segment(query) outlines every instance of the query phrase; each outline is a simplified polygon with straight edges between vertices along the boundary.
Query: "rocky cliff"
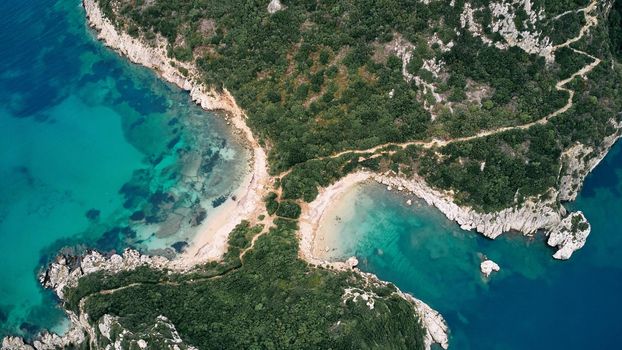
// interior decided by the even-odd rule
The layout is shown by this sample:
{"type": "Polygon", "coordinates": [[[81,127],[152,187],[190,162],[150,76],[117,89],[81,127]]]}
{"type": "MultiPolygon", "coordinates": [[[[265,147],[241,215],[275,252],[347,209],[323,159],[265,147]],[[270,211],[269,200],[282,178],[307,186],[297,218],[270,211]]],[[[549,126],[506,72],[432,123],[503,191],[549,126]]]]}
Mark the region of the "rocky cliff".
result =
{"type": "Polygon", "coordinates": [[[583,247],[591,230],[591,227],[584,215],[581,211],[571,213],[571,214],[566,217],[549,232],[548,245],[559,248],[553,256],[555,259],[566,260],[570,258],[573,252],[583,247]]]}

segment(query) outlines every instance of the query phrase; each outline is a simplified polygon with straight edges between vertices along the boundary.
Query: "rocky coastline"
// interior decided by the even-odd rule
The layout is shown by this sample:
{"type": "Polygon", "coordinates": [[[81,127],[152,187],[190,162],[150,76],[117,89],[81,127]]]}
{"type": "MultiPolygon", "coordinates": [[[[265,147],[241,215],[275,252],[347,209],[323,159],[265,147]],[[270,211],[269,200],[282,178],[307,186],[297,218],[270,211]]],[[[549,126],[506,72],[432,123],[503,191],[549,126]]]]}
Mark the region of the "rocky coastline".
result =
{"type": "Polygon", "coordinates": [[[544,195],[539,198],[529,198],[523,203],[497,212],[481,213],[472,208],[456,204],[451,193],[437,190],[428,185],[423,178],[416,175],[408,179],[398,176],[391,172],[380,174],[368,174],[366,178],[371,178],[390,189],[408,192],[422,199],[429,205],[436,207],[449,219],[456,222],[465,230],[474,230],[493,240],[504,232],[513,231],[520,232],[525,235],[532,235],[539,230],[543,230],[549,236],[548,245],[560,248],[552,257],[563,260],[568,259],[574,251],[584,246],[590,228],[578,235],[567,229],[570,218],[579,215],[588,226],[586,217],[580,212],[568,213],[562,203],[576,199],[586,177],[602,160],[622,134],[622,123],[615,123],[612,119],[610,122],[615,131],[603,140],[598,148],[577,143],[562,154],[562,169],[559,176],[559,189],[552,188],[544,195]]]}
{"type": "MultiPolygon", "coordinates": [[[[257,216],[258,207],[263,208],[263,195],[270,178],[267,172],[267,161],[265,151],[259,144],[245,121],[246,116],[236,103],[232,95],[225,89],[217,91],[202,84],[194,66],[169,58],[166,52],[166,42],[159,38],[156,47],[147,45],[140,40],[118,31],[104,15],[95,0],[82,0],[89,24],[96,32],[97,39],[132,62],[152,69],[165,80],[189,92],[192,100],[207,111],[226,111],[228,123],[233,125],[247,141],[252,153],[252,172],[240,187],[245,189],[244,195],[251,198],[246,201],[240,200],[236,208],[239,213],[225,224],[217,226],[218,251],[201,255],[208,243],[199,245],[193,250],[196,256],[186,256],[182,259],[170,260],[163,257],[142,255],[138,251],[127,249],[121,254],[105,256],[98,252],[91,251],[82,256],[59,255],[39,276],[39,281],[44,287],[54,290],[61,301],[65,301],[65,287],[76,287],[80,278],[99,271],[114,273],[133,270],[141,266],[148,266],[155,269],[182,272],[190,270],[196,264],[207,260],[217,260],[226,250],[227,234],[244,218],[252,218],[257,216]],[[188,73],[183,75],[179,67],[188,73]]],[[[4,337],[1,349],[14,350],[48,349],[76,347],[87,342],[91,348],[98,348],[98,339],[107,343],[106,349],[122,348],[123,335],[128,331],[120,330],[121,338],[112,339],[108,335],[115,318],[106,314],[99,323],[91,324],[87,315],[80,310],[79,314],[66,310],[72,326],[63,336],[46,332],[42,333],[30,344],[20,337],[4,337]]],[[[414,312],[419,316],[426,331],[425,342],[427,350],[436,342],[445,350],[448,346],[448,327],[442,316],[423,302],[397,289],[397,294],[412,304],[414,312]]],[[[308,262],[341,271],[354,270],[373,283],[387,285],[374,275],[364,273],[354,267],[359,263],[352,257],[345,262],[333,263],[316,260],[308,262]]],[[[180,346],[179,337],[173,325],[167,320],[158,318],[155,323],[164,323],[170,328],[175,348],[195,349],[191,346],[180,346]]],[[[145,339],[132,339],[133,343],[141,349],[148,347],[145,339]]]]}
{"type": "MultiPolygon", "coordinates": [[[[76,288],[81,277],[102,271],[113,273],[131,271],[143,266],[158,270],[163,270],[183,272],[187,267],[175,260],[170,260],[161,256],[149,256],[132,249],[127,249],[121,254],[113,254],[106,256],[96,251],[88,251],[83,255],[59,254],[53,262],[46,269],[41,271],[38,277],[39,281],[43,287],[53,290],[63,304],[67,301],[65,294],[66,288],[76,288]]],[[[78,314],[70,310],[65,309],[71,323],[70,329],[62,336],[48,332],[43,332],[30,344],[20,337],[5,337],[2,342],[1,350],[44,350],[77,347],[87,342],[91,348],[99,348],[95,345],[101,342],[107,343],[111,346],[106,348],[122,349],[122,344],[134,342],[140,348],[145,348],[148,344],[147,340],[151,335],[142,335],[146,339],[137,338],[122,328],[113,316],[105,315],[99,322],[91,323],[87,314],[82,311],[82,303],[78,314]],[[115,337],[111,337],[110,327],[113,322],[117,329],[115,337]]],[[[159,337],[157,341],[164,342],[172,339],[176,345],[181,345],[181,339],[174,329],[174,325],[163,316],[159,316],[154,322],[159,325],[164,325],[172,331],[165,337],[159,337]]],[[[182,348],[193,349],[190,345],[182,348]]]]}
{"type": "MultiPolygon", "coordinates": [[[[549,236],[547,244],[560,248],[553,256],[557,259],[567,259],[585,244],[590,228],[582,212],[568,214],[560,201],[574,201],[586,177],[598,164],[621,135],[622,124],[618,124],[615,133],[605,139],[599,148],[577,144],[562,154],[563,165],[560,177],[559,189],[550,189],[545,199],[532,198],[517,206],[492,213],[480,213],[472,208],[456,205],[450,193],[435,190],[418,176],[407,179],[391,173],[378,174],[367,172],[354,173],[330,186],[313,202],[304,207],[301,219],[300,248],[301,256],[310,263],[340,270],[353,269],[373,283],[387,284],[374,275],[358,271],[356,258],[337,263],[324,261],[313,256],[311,251],[318,223],[325,208],[345,186],[372,179],[392,189],[407,191],[439,209],[449,219],[455,221],[465,230],[474,230],[493,240],[506,231],[519,231],[528,236],[539,230],[545,230],[549,236]]],[[[192,100],[208,111],[221,110],[226,112],[230,122],[248,142],[253,154],[253,170],[241,187],[245,188],[246,201],[240,201],[236,207],[238,214],[225,225],[220,225],[215,236],[220,245],[216,251],[207,254],[211,260],[216,259],[225,251],[228,232],[244,218],[256,217],[257,208],[263,208],[263,196],[268,180],[266,155],[246,123],[244,114],[228,90],[216,91],[199,82],[199,75],[194,66],[166,57],[166,43],[161,40],[157,47],[151,47],[124,33],[119,33],[101,11],[95,0],[82,0],[90,26],[95,29],[99,40],[133,62],[153,69],[164,79],[189,92],[192,100]],[[181,74],[180,67],[189,73],[181,74]]],[[[61,255],[39,276],[42,285],[53,290],[63,301],[65,287],[75,287],[81,277],[100,271],[118,272],[129,271],[141,266],[148,266],[155,269],[185,271],[201,259],[188,259],[184,262],[172,261],[162,257],[150,257],[133,250],[126,250],[123,254],[106,257],[93,251],[80,258],[61,255]]],[[[67,311],[72,324],[71,329],[63,336],[43,332],[30,346],[20,337],[5,337],[2,342],[2,349],[50,349],[93,342],[105,335],[110,326],[105,324],[91,325],[86,314],[67,311]]],[[[423,302],[397,289],[397,294],[412,304],[426,331],[425,343],[428,350],[434,342],[446,349],[448,345],[448,327],[442,316],[423,302]]],[[[159,318],[155,321],[169,325],[173,339],[176,332],[168,320],[159,318]]],[[[147,341],[136,338],[135,342],[140,349],[147,347],[147,341]]],[[[198,256],[210,241],[196,247],[194,251],[198,256]]],[[[107,336],[112,348],[116,348],[116,341],[107,336]]],[[[115,322],[112,318],[104,318],[103,323],[115,322]]]]}

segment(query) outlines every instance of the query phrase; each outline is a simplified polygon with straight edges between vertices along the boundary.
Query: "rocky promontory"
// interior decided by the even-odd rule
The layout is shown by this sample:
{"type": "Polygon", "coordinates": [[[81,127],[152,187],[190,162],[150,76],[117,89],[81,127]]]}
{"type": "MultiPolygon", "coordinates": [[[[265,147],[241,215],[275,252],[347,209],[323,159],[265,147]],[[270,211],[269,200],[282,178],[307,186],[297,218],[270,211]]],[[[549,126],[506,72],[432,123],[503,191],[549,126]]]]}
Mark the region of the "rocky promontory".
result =
{"type": "Polygon", "coordinates": [[[591,227],[584,215],[581,211],[571,213],[571,214],[566,217],[553,229],[549,233],[547,244],[552,247],[558,247],[557,251],[553,256],[555,259],[566,260],[570,258],[573,252],[583,247],[591,230],[591,227]]]}

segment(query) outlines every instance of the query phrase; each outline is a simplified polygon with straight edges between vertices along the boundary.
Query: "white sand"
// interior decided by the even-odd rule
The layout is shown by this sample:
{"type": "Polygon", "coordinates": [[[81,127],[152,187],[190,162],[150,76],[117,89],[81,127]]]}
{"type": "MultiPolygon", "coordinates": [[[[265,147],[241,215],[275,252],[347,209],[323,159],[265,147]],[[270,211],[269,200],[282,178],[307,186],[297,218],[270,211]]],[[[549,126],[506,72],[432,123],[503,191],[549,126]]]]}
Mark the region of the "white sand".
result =
{"type": "Polygon", "coordinates": [[[347,211],[353,209],[351,204],[341,200],[346,196],[350,197],[351,191],[358,191],[357,185],[371,178],[373,174],[369,172],[362,171],[349,174],[333,184],[321,190],[317,198],[309,204],[303,206],[300,221],[300,228],[299,232],[300,244],[300,254],[303,259],[311,263],[320,265],[333,264],[326,261],[328,247],[329,251],[331,247],[326,245],[326,242],[332,241],[332,237],[337,233],[334,231],[335,226],[331,219],[337,216],[342,216],[353,215],[347,211]]]}
{"type": "Polygon", "coordinates": [[[243,136],[252,152],[252,169],[235,193],[237,201],[229,200],[218,208],[201,226],[186,252],[179,261],[180,265],[190,266],[196,263],[218,259],[224,254],[227,248],[227,240],[229,232],[244,219],[253,222],[264,209],[263,199],[270,179],[267,170],[266,154],[254,137],[246,122],[246,117],[231,94],[227,90],[217,91],[201,83],[201,75],[194,65],[174,60],[167,56],[163,38],[157,38],[162,42],[156,47],[152,47],[126,33],[118,32],[112,23],[103,14],[94,0],[82,0],[90,25],[98,31],[97,38],[105,44],[133,62],[152,69],[164,79],[189,92],[193,101],[208,111],[221,110],[227,113],[228,124],[232,124],[243,136]],[[182,67],[188,70],[188,78],[179,72],[178,67],[182,67]]]}
{"type": "Polygon", "coordinates": [[[267,191],[269,178],[266,168],[266,159],[265,154],[261,148],[255,148],[252,163],[252,171],[247,174],[239,187],[234,193],[235,201],[231,198],[214,210],[199,228],[195,237],[181,258],[191,264],[220,259],[227,249],[228,234],[243,220],[248,220],[252,222],[265,210],[263,199],[267,191]]]}

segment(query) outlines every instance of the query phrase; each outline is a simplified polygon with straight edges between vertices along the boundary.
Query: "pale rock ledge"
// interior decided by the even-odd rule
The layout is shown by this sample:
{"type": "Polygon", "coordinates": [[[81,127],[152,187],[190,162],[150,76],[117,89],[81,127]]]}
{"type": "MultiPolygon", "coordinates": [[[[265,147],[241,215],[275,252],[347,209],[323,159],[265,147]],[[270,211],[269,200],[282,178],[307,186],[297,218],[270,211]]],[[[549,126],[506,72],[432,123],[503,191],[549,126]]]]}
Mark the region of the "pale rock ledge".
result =
{"type": "Polygon", "coordinates": [[[550,246],[559,248],[558,250],[553,256],[555,259],[566,260],[570,258],[573,252],[583,247],[591,230],[591,227],[584,215],[581,211],[571,213],[571,214],[566,217],[555,227],[549,232],[549,237],[547,243],[550,246]]]}

